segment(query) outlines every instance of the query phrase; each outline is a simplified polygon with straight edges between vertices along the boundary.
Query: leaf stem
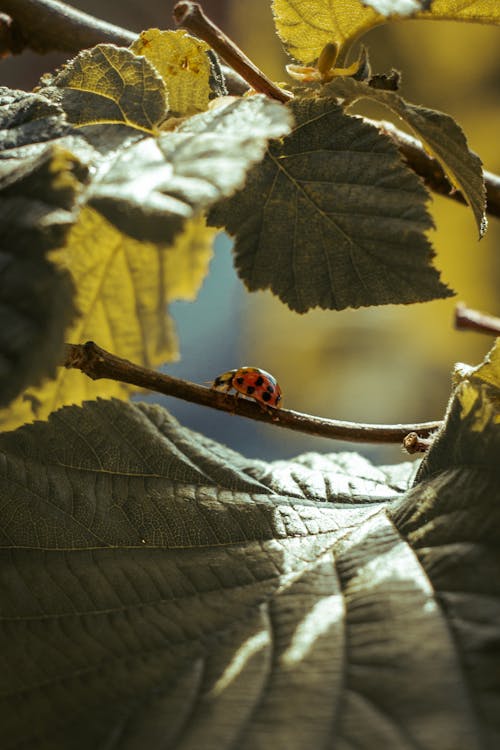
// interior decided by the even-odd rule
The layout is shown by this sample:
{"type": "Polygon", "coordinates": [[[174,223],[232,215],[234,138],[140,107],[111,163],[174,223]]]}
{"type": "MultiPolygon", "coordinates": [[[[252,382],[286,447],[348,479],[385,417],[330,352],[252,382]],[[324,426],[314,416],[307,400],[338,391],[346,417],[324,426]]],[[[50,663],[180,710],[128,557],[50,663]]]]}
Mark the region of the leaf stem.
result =
{"type": "Polygon", "coordinates": [[[500,336],[500,318],[494,317],[473,309],[469,308],[465,305],[460,303],[456,305],[455,312],[455,328],[458,330],[472,330],[478,332],[496,336],[500,336]]]}
{"type": "Polygon", "coordinates": [[[212,49],[234,69],[237,73],[243,77],[254,90],[284,103],[291,99],[292,95],[278,87],[261,71],[255,65],[223,31],[216,26],[205,14],[200,4],[195,2],[183,1],[176,4],[173,10],[173,15],[175,22],[209,44],[212,49]]]}
{"type": "Polygon", "coordinates": [[[209,388],[142,367],[108,352],[90,340],[84,344],[67,344],[64,367],[78,369],[94,380],[103,378],[125,383],[149,390],[273,425],[321,437],[357,442],[384,443],[401,443],[409,432],[417,432],[420,438],[424,438],[443,425],[440,421],[415,424],[380,425],[357,423],[321,418],[285,409],[263,411],[256,402],[215,391],[209,388]]]}

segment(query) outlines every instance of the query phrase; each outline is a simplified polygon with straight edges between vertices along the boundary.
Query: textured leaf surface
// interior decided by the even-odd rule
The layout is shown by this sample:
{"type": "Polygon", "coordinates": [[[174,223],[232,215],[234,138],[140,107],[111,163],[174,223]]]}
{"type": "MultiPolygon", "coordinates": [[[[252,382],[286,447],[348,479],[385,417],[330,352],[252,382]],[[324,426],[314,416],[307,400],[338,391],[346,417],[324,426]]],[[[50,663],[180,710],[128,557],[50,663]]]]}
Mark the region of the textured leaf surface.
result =
{"type": "Polygon", "coordinates": [[[102,123],[115,124],[120,123],[149,132],[153,131],[160,120],[165,116],[167,105],[166,87],[162,78],[152,65],[143,57],[136,56],[131,50],[108,44],[102,44],[88,50],[84,50],[63,67],[55,76],[43,82],[47,86],[42,91],[60,103],[71,123],[78,126],[102,123]]]}
{"type": "Polygon", "coordinates": [[[0,88],[0,406],[5,406],[27,386],[39,383],[43,377],[53,374],[62,354],[65,329],[74,314],[73,289],[69,276],[50,261],[50,251],[61,244],[75,218],[74,207],[80,192],[84,169],[77,159],[60,144],[68,128],[61,110],[43,97],[0,88]]]}
{"type": "Polygon", "coordinates": [[[326,43],[336,42],[341,46],[363,34],[371,28],[387,21],[385,13],[390,14],[390,18],[397,19],[417,17],[421,19],[436,20],[458,20],[495,24],[500,23],[500,4],[495,0],[433,0],[430,10],[425,10],[415,13],[419,6],[424,6],[429,4],[418,0],[344,0],[332,2],[332,0],[273,0],[273,10],[277,31],[285,46],[293,57],[307,64],[316,61],[326,43]]]}
{"type": "Polygon", "coordinates": [[[339,78],[327,86],[328,92],[352,100],[363,98],[378,102],[389,108],[405,121],[441,164],[453,185],[460,190],[473,211],[480,237],[486,232],[487,222],[485,212],[486,198],[481,159],[469,150],[466,139],[462,130],[452,117],[440,112],[407,102],[400,96],[393,92],[374,88],[352,78],[339,78]]]}
{"type": "MultiPolygon", "coordinates": [[[[77,291],[76,302],[80,314],[66,333],[66,341],[77,343],[95,339],[104,347],[120,356],[145,366],[154,367],[177,358],[178,348],[173,323],[167,312],[167,304],[176,299],[193,299],[205,275],[212,252],[213,230],[207,229],[202,218],[190,221],[175,244],[168,248],[150,243],[141,243],[124,236],[94,211],[85,209],[70,233],[65,247],[58,257],[59,265],[69,267],[77,291]]],[[[27,392],[0,415],[2,429],[10,429],[35,418],[43,419],[53,410],[65,404],[76,403],[101,395],[125,397],[130,390],[126,385],[106,380],[93,381],[78,371],[59,368],[55,379],[27,392]]]]}
{"type": "Polygon", "coordinates": [[[47,423],[37,423],[0,437],[0,494],[2,577],[0,630],[6,648],[0,679],[0,710],[4,749],[94,748],[234,748],[287,747],[295,750],[326,747],[402,750],[484,750],[495,746],[499,729],[497,702],[487,695],[487,686],[498,683],[498,640],[499,574],[498,434],[470,432],[467,421],[451,424],[451,440],[459,434],[473,452],[472,462],[458,471],[443,451],[422,483],[408,491],[411,466],[379,470],[355,455],[308,456],[274,464],[248,460],[210,440],[182,428],[159,407],[99,401],[58,411],[47,423]]]}
{"type": "Polygon", "coordinates": [[[134,53],[145,56],[161,75],[167,87],[169,110],[177,116],[190,115],[207,109],[210,92],[209,80],[210,76],[210,65],[207,53],[209,47],[206,43],[187,34],[184,30],[170,31],[161,31],[157,29],[150,29],[142,32],[131,48],[134,53]]]}
{"type": "Polygon", "coordinates": [[[93,206],[122,230],[134,237],[157,242],[170,242],[187,219],[232,193],[243,184],[247,172],[251,166],[262,159],[269,139],[279,137],[290,131],[291,117],[287,108],[261,95],[236,101],[190,118],[175,132],[163,134],[157,138],[148,138],[123,149],[116,155],[112,155],[102,169],[93,185],[90,200],[93,206]]]}
{"type": "Polygon", "coordinates": [[[292,134],[279,143],[272,143],[264,161],[251,171],[244,189],[212,210],[209,223],[224,227],[236,237],[235,252],[238,271],[250,290],[269,288],[293,309],[301,313],[315,306],[330,309],[396,303],[407,303],[448,296],[451,292],[439,280],[439,273],[431,266],[432,250],[424,232],[433,224],[425,206],[427,194],[419,179],[404,166],[394,145],[374,128],[358,118],[350,117],[331,98],[295,100],[291,105],[296,124],[292,134]]]}

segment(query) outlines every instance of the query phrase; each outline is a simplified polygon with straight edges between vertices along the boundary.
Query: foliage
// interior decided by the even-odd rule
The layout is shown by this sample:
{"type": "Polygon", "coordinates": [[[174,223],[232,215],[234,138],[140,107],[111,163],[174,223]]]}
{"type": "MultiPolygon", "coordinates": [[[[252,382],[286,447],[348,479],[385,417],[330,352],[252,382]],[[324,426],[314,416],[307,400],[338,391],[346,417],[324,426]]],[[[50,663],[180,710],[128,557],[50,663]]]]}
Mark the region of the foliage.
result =
{"type": "Polygon", "coordinates": [[[355,454],[307,455],[288,462],[251,461],[181,426],[160,407],[100,400],[58,411],[47,420],[1,436],[3,577],[1,632],[5,653],[0,705],[5,749],[21,741],[27,749],[106,747],[112,740],[117,747],[259,747],[262,742],[304,748],[340,743],[383,748],[418,747],[493,748],[500,737],[499,715],[490,693],[499,687],[498,650],[490,650],[498,625],[500,515],[498,491],[499,415],[479,371],[458,386],[446,424],[413,482],[411,464],[379,469],[355,454]],[[474,395],[464,410],[465,388],[474,395]]]}
{"type": "MultiPolygon", "coordinates": [[[[59,226],[63,217],[32,214],[36,230],[15,226],[37,264],[52,262],[39,278],[47,276],[46,284],[61,283],[66,291],[50,295],[57,313],[44,310],[44,326],[23,326],[29,334],[6,337],[0,354],[10,363],[4,370],[3,406],[20,396],[2,416],[2,426],[10,428],[67,403],[78,403],[90,395],[125,395],[127,390],[115,384],[85,384],[80,376],[64,373],[40,386],[60,360],[64,335],[70,340],[97,339],[119,355],[151,367],[178,357],[177,341],[164,307],[175,297],[193,298],[207,270],[211,238],[200,216],[213,205],[209,222],[236,234],[236,267],[249,290],[269,288],[294,310],[302,312],[317,306],[329,309],[422,301],[452,294],[431,263],[433,254],[427,231],[433,225],[426,206],[428,193],[382,131],[345,111],[357,99],[376,99],[404,118],[435,155],[470,204],[481,233],[485,230],[485,196],[480,160],[468,150],[465,137],[452,118],[405,101],[399,93],[379,89],[381,76],[371,77],[367,60],[327,84],[303,82],[287,106],[256,95],[213,107],[209,101],[222,92],[219,81],[212,77],[207,45],[184,32],[144,31],[130,49],[104,44],[82,52],[53,74],[43,77],[37,94],[4,93],[5,122],[12,118],[0,143],[3,164],[8,173],[0,185],[5,199],[22,189],[23,197],[58,194],[64,202],[64,232],[48,234],[48,223],[59,226]],[[137,302],[129,306],[118,301],[118,288],[134,290],[137,302]],[[22,123],[10,108],[12,95],[23,109],[22,123]],[[196,263],[176,262],[177,255],[195,253],[196,263]],[[35,153],[50,164],[40,171],[32,160],[35,153]],[[190,237],[179,252],[179,236],[184,230],[190,237]],[[77,298],[71,301],[69,277],[73,280],[77,298]],[[50,117],[37,113],[42,102],[50,117]],[[76,307],[79,317],[67,328],[76,307]]],[[[380,22],[383,16],[357,2],[349,3],[349,30],[341,11],[330,17],[327,6],[317,1],[291,5],[284,0],[274,4],[277,28],[286,44],[303,63],[311,60],[311,53],[298,53],[294,46],[297,33],[315,44],[314,58],[325,41],[348,41],[362,30],[380,22]],[[312,16],[323,19],[321,35],[307,21],[312,16]],[[290,27],[289,13],[298,13],[302,21],[290,27]]],[[[8,243],[12,210],[2,220],[2,235],[8,243]]],[[[440,17],[439,3],[422,15],[440,17]]],[[[37,310],[36,297],[22,302],[31,311],[37,310]]],[[[406,14],[402,3],[387,10],[406,14]]],[[[467,11],[457,7],[457,18],[467,11]]]]}
{"type": "Polygon", "coordinates": [[[64,342],[93,339],[119,356],[151,368],[178,357],[178,343],[167,306],[175,299],[194,299],[208,269],[214,232],[222,227],[235,236],[235,267],[249,290],[268,288],[294,311],[420,302],[453,294],[432,263],[428,192],[380,126],[348,112],[359,99],[383,103],[415,132],[468,202],[481,236],[486,228],[482,165],[451,116],[406,101],[397,87],[398,75],[372,75],[366,51],[349,65],[352,41],[383,21],[410,17],[500,22],[497,3],[442,0],[348,0],[333,7],[327,0],[273,0],[276,27],[300,79],[285,105],[255,93],[227,99],[209,46],[184,32],[147,30],[127,49],[105,44],[84,51],[41,82],[35,94],[0,89],[0,371],[2,418],[0,449],[2,587],[0,625],[4,654],[0,694],[3,747],[47,748],[280,747],[441,748],[486,750],[500,745],[498,652],[500,351],[498,343],[480,367],[458,366],[445,422],[419,466],[376,467],[354,453],[303,456],[287,462],[252,461],[180,425],[161,407],[126,403],[131,388],[113,381],[93,381],[61,366],[64,342]],[[326,72],[314,62],[329,43],[333,68],[326,72]]]}

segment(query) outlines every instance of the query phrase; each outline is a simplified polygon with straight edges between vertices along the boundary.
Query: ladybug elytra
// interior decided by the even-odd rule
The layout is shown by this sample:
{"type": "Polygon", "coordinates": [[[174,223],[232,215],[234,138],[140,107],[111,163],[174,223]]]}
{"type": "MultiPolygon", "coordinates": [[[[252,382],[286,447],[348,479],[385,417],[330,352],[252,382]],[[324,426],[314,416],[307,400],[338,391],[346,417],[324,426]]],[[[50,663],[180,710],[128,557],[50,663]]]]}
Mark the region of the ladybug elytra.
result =
{"type": "Polygon", "coordinates": [[[227,393],[232,390],[236,391],[236,395],[242,394],[258,402],[260,406],[266,410],[266,407],[279,408],[279,403],[282,399],[282,395],[280,387],[276,380],[272,375],[261,369],[250,367],[241,367],[241,368],[228,371],[220,375],[213,381],[212,388],[219,391],[223,391],[227,393]]]}

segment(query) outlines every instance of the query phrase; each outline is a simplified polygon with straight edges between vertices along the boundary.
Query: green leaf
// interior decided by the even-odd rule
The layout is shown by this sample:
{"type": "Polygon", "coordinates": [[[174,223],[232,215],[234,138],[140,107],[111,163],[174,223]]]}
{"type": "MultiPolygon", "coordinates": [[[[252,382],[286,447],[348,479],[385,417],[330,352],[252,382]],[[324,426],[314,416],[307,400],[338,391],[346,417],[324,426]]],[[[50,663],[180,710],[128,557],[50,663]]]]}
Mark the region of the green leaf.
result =
{"type": "Polygon", "coordinates": [[[41,92],[60,103],[67,115],[69,122],[77,126],[105,123],[110,124],[122,123],[128,126],[149,132],[154,132],[158,123],[165,117],[167,106],[167,97],[165,84],[159,73],[144,57],[135,55],[131,50],[108,44],[102,44],[88,50],[84,50],[71,60],[54,75],[43,79],[41,92]]]}
{"type": "Polygon", "coordinates": [[[81,181],[85,176],[85,166],[62,145],[68,126],[60,109],[40,96],[0,88],[0,406],[5,406],[29,385],[35,385],[54,372],[62,357],[65,330],[74,315],[73,288],[69,275],[51,262],[51,252],[63,242],[76,217],[76,204],[82,189],[81,181]]]}
{"type": "MultiPolygon", "coordinates": [[[[454,638],[464,618],[476,616],[475,601],[468,597],[458,618],[449,619],[429,581],[439,583],[475,549],[491,543],[489,558],[480,555],[467,572],[468,592],[488,593],[489,615],[498,607],[498,502],[468,484],[467,513],[476,533],[472,544],[463,542],[464,526],[448,522],[463,501],[453,489],[447,461],[433,478],[408,491],[412,465],[384,470],[353,454],[303,457],[291,462],[254,462],[180,426],[160,407],[99,401],[60,410],[48,420],[0,436],[0,530],[2,568],[0,635],[4,648],[0,686],[3,747],[10,750],[22,743],[26,750],[54,748],[163,747],[366,747],[472,750],[493,746],[499,723],[494,702],[483,706],[480,682],[484,675],[498,681],[497,626],[486,630],[479,621],[462,639],[454,638]],[[439,555],[439,567],[427,563],[428,554],[439,555]],[[427,547],[419,545],[419,531],[426,533],[427,547]]],[[[484,475],[498,471],[488,452],[484,475]]]]}
{"type": "Polygon", "coordinates": [[[331,99],[295,99],[290,106],[297,122],[293,132],[281,142],[272,144],[264,161],[251,171],[244,189],[212,210],[209,220],[213,225],[224,226],[236,237],[235,250],[238,272],[250,290],[269,288],[294,310],[304,312],[313,307],[335,309],[392,303],[408,303],[449,296],[452,292],[439,281],[439,274],[430,264],[433,253],[424,232],[433,225],[425,206],[427,194],[419,179],[402,162],[395,146],[375,129],[358,118],[350,117],[331,99]]]}
{"type": "Polygon", "coordinates": [[[163,134],[157,138],[146,138],[113,154],[104,163],[91,188],[89,202],[120,229],[135,238],[157,242],[171,242],[186,220],[230,194],[243,184],[248,169],[263,157],[268,141],[290,131],[291,118],[287,108],[262,96],[254,96],[247,99],[241,99],[189,118],[175,132],[163,134]]]}
{"type": "Polygon", "coordinates": [[[462,130],[453,118],[446,114],[407,102],[399,95],[391,91],[375,89],[366,83],[349,78],[338,78],[324,88],[324,92],[354,101],[363,98],[383,104],[403,119],[423,142],[427,148],[438,160],[454,186],[460,190],[473,211],[480,237],[485,233],[487,227],[486,210],[486,194],[481,161],[478,156],[469,150],[466,139],[462,130]]]}

